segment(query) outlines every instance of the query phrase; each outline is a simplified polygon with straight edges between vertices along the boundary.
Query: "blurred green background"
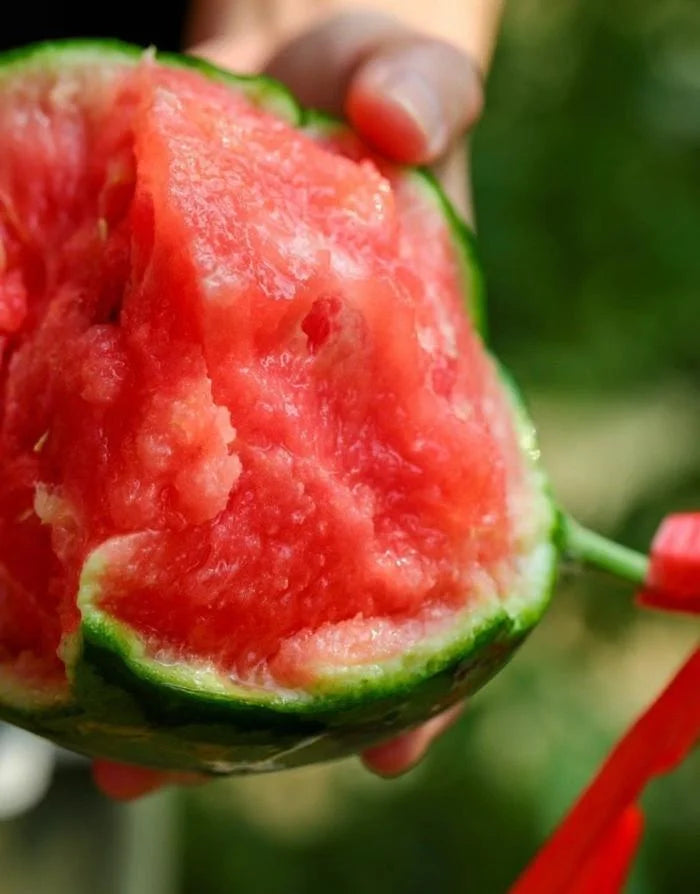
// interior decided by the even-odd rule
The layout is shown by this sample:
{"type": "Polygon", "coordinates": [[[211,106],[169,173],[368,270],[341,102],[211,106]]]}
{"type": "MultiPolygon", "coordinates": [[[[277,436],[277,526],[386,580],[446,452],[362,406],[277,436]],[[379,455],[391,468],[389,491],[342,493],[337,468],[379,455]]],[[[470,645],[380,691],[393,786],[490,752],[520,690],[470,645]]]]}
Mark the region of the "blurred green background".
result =
{"type": "MultiPolygon", "coordinates": [[[[522,385],[541,431],[542,450],[560,500],[584,522],[644,549],[661,515],[674,508],[700,506],[700,9],[696,0],[520,0],[510,2],[489,85],[486,115],[473,140],[474,190],[488,284],[493,344],[522,385]]],[[[354,761],[257,778],[221,782],[186,794],[161,794],[129,808],[110,805],[93,792],[83,765],[63,768],[43,805],[21,818],[0,823],[0,894],[232,894],[298,894],[331,890],[336,894],[503,893],[590,777],[625,726],[658,692],[699,635],[697,623],[633,610],[628,589],[573,569],[564,576],[550,614],[508,668],[473,701],[465,715],[418,769],[394,783],[372,778],[354,761]]],[[[679,770],[653,783],[643,801],[648,823],[628,891],[638,894],[695,894],[700,888],[700,755],[697,751],[679,770]]]]}

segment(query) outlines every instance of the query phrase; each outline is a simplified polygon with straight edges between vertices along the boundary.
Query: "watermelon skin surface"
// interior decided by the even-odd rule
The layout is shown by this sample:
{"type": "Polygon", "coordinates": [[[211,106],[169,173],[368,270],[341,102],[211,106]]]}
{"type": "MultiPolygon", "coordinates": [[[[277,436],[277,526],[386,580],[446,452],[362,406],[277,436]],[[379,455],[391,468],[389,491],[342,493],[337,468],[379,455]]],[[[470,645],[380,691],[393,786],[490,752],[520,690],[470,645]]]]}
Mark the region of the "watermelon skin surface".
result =
{"type": "MultiPolygon", "coordinates": [[[[533,430],[511,385],[504,380],[502,387],[509,405],[527,480],[526,494],[533,494],[533,515],[537,516],[537,538],[518,566],[517,588],[499,605],[490,604],[463,610],[450,630],[440,628],[431,641],[414,643],[390,659],[348,668],[307,683],[262,687],[235,680],[195,654],[178,663],[171,654],[155,655],[148,637],[104,600],[101,588],[105,557],[98,549],[84,559],[76,586],[77,624],[65,626],[58,653],[67,678],[18,662],[4,664],[0,640],[0,716],[80,753],[161,768],[219,774],[268,771],[342,757],[415,726],[477,690],[505,664],[543,614],[553,586],[557,555],[554,544],[557,520],[537,458],[533,430]]],[[[354,140],[341,127],[300,109],[285,89],[264,78],[240,78],[192,60],[162,55],[157,63],[175,71],[194,71],[245,96],[247,101],[301,130],[334,144],[354,140]]],[[[439,210],[448,228],[472,325],[481,328],[483,284],[471,235],[426,171],[403,172],[399,178],[439,210]]],[[[73,63],[130,68],[139,64],[143,51],[118,44],[77,43],[46,45],[8,55],[0,63],[0,77],[23,77],[23,71],[73,63]]],[[[355,148],[342,148],[351,157],[355,148]]]]}
{"type": "Polygon", "coordinates": [[[76,668],[71,702],[53,710],[25,712],[4,707],[0,711],[2,718],[78,753],[163,769],[221,775],[268,772],[346,757],[413,727],[475,692],[504,667],[530,630],[514,631],[507,618],[477,634],[464,655],[451,661],[446,668],[404,688],[388,686],[386,695],[367,698],[358,692],[356,705],[332,698],[317,703],[307,712],[277,712],[263,706],[247,706],[231,699],[216,700],[178,689],[134,673],[106,636],[85,634],[82,653],[76,668]]]}

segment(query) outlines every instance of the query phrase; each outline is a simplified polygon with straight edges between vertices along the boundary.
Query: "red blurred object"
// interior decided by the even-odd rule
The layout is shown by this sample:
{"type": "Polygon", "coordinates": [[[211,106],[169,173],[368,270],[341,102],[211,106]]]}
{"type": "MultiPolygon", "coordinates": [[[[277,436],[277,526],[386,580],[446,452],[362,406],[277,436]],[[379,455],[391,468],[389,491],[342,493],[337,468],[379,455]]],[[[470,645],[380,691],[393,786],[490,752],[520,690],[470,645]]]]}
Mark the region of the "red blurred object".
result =
{"type": "Polygon", "coordinates": [[[642,835],[644,820],[642,812],[638,806],[634,805],[625,810],[611,829],[605,841],[584,865],[571,889],[570,894],[617,894],[623,887],[642,835]]]}
{"type": "Polygon", "coordinates": [[[650,565],[645,586],[638,595],[638,602],[643,606],[668,610],[700,613],[700,512],[669,515],[663,522],[654,537],[650,554],[650,565]]]}
{"type": "MultiPolygon", "coordinates": [[[[667,688],[618,743],[591,784],[553,835],[512,888],[510,894],[617,894],[622,888],[642,833],[643,817],[635,802],[652,777],[674,768],[700,739],[700,648],[696,648],[667,688]]],[[[652,544],[647,579],[638,600],[641,605],[675,611],[700,612],[700,513],[669,515],[660,526],[652,544]]]]}
{"type": "Polygon", "coordinates": [[[562,823],[512,888],[510,894],[610,894],[620,890],[641,832],[641,820],[634,805],[646,784],[653,776],[668,771],[679,763],[700,738],[700,648],[697,648],[666,689],[618,743],[591,784],[562,823]]]}

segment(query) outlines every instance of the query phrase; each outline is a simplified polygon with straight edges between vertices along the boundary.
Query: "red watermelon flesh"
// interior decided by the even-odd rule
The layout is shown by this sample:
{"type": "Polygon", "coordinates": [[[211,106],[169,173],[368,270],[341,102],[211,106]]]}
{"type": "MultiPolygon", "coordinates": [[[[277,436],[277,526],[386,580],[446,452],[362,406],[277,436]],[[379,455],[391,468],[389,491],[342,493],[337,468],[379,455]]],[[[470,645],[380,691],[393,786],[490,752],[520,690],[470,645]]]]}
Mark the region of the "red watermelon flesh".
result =
{"type": "Polygon", "coordinates": [[[32,680],[63,680],[65,647],[79,625],[78,589],[97,588],[101,607],[143,637],[152,655],[162,660],[202,662],[242,682],[289,688],[309,686],[326,667],[373,664],[403,653],[419,640],[449,628],[456,615],[508,598],[521,560],[539,535],[539,522],[523,511],[533,491],[499,376],[467,320],[450,228],[421,179],[380,163],[355,141],[296,131],[220,83],[146,59],[140,63],[44,72],[0,92],[0,661],[32,680]]]}

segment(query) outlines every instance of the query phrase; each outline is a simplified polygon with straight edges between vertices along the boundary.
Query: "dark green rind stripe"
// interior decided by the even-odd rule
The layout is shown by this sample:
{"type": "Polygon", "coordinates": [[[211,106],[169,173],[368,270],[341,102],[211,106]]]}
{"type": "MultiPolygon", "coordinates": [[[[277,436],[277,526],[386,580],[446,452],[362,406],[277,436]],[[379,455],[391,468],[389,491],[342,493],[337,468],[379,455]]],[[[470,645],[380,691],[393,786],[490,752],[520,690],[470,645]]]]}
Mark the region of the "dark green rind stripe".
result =
{"type": "Polygon", "coordinates": [[[264,718],[265,723],[286,725],[290,718],[343,718],[342,723],[359,710],[363,714],[368,705],[388,699],[400,701],[429,679],[459,664],[467,656],[472,655],[501,633],[513,634],[514,622],[502,611],[463,640],[464,645],[432,656],[417,671],[405,670],[399,673],[387,673],[379,679],[339,681],[333,687],[326,685],[302,700],[277,695],[273,692],[261,691],[258,696],[249,698],[234,689],[230,692],[200,689],[185,679],[181,682],[168,676],[168,669],[151,659],[134,660],[118,631],[119,623],[93,625],[93,618],[88,615],[83,625],[83,652],[76,666],[76,691],[80,698],[80,673],[84,664],[96,667],[104,678],[136,690],[148,699],[149,693],[157,697],[159,703],[184,706],[188,716],[201,710],[208,716],[216,716],[223,719],[231,715],[232,706],[237,717],[264,718]]]}
{"type": "Polygon", "coordinates": [[[343,757],[411,727],[436,714],[480,688],[504,666],[525,637],[525,631],[515,634],[505,621],[483,631],[469,652],[440,672],[403,691],[393,691],[357,707],[335,708],[332,702],[317,706],[313,714],[285,716],[265,708],[246,709],[238,703],[209,703],[180,691],[153,685],[132,673],[114,652],[88,641],[75,683],[75,693],[82,705],[69,711],[30,715],[0,710],[11,721],[77,752],[159,768],[221,774],[270,771],[343,757]]]}

